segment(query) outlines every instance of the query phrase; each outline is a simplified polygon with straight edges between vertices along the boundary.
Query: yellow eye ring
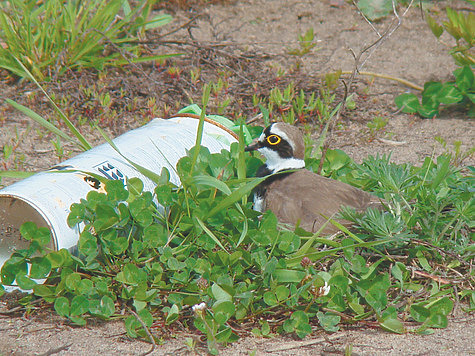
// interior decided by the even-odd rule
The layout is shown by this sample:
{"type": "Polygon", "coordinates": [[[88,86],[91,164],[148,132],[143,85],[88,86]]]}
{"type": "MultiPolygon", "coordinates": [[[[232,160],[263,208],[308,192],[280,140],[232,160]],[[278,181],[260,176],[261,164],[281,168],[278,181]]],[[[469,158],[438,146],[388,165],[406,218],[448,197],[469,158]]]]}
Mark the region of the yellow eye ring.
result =
{"type": "Polygon", "coordinates": [[[267,142],[271,145],[276,145],[280,143],[281,142],[281,138],[277,135],[273,134],[267,137],[267,142]]]}

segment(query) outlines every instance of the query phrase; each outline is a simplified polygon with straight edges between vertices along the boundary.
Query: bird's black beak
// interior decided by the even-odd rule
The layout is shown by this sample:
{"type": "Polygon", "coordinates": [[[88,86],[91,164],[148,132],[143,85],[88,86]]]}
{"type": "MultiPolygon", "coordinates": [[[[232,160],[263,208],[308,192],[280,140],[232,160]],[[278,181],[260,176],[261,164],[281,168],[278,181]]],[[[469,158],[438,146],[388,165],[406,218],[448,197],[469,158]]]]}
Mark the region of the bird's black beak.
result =
{"type": "Polygon", "coordinates": [[[255,141],[244,149],[245,152],[249,152],[257,150],[262,147],[262,145],[259,141],[255,141]]]}

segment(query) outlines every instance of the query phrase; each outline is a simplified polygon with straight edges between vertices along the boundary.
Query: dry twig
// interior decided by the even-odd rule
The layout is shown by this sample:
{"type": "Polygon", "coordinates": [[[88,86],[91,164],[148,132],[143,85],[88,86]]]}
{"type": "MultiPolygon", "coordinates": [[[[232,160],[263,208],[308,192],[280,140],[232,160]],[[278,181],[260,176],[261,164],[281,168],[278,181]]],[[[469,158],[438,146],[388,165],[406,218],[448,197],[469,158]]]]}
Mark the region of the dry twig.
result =
{"type": "Polygon", "coordinates": [[[150,342],[152,345],[150,350],[145,352],[141,354],[141,356],[145,356],[153,352],[156,346],[156,343],[154,338],[146,324],[144,322],[137,313],[127,306],[127,308],[132,315],[137,319],[142,326],[146,333],[149,338],[150,342]]]}
{"type": "Polygon", "coordinates": [[[321,161],[325,159],[324,155],[329,143],[326,136],[328,132],[332,133],[336,124],[339,120],[340,116],[344,109],[349,92],[356,77],[361,71],[367,61],[372,55],[376,49],[380,46],[399,28],[402,23],[402,18],[406,15],[414,0],[411,0],[409,4],[401,16],[398,14],[395,3],[395,0],[392,0],[394,18],[384,32],[380,33],[374,26],[368,18],[363,14],[354,0],[352,0],[353,4],[363,18],[370,26],[377,35],[378,39],[369,45],[365,45],[357,56],[351,48],[350,51],[355,60],[353,70],[347,82],[343,81],[345,88],[345,92],[342,99],[338,102],[339,107],[335,114],[329,121],[323,130],[320,147],[319,147],[322,151],[321,161]]]}
{"type": "Polygon", "coordinates": [[[316,339],[305,341],[296,341],[282,347],[266,350],[266,352],[270,353],[275,352],[279,352],[286,351],[298,348],[310,346],[321,343],[325,342],[329,342],[340,338],[344,336],[344,334],[335,334],[327,337],[323,337],[316,339]]]}
{"type": "Polygon", "coordinates": [[[73,344],[71,342],[70,344],[66,344],[62,346],[55,348],[53,348],[42,354],[39,355],[41,356],[48,356],[59,353],[59,352],[68,350],[73,344]]]}

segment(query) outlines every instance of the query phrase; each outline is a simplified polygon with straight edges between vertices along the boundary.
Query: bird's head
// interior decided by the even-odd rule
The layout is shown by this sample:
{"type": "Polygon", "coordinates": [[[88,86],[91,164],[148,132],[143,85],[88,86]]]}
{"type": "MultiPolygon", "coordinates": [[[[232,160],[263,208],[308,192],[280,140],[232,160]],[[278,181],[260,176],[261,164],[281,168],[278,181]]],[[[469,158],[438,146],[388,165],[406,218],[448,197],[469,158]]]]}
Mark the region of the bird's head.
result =
{"type": "Polygon", "coordinates": [[[266,164],[268,169],[273,173],[283,170],[305,168],[304,157],[304,144],[302,134],[298,128],[282,122],[272,124],[266,128],[258,139],[250,145],[245,148],[245,151],[251,151],[258,150],[266,159],[266,164]]]}

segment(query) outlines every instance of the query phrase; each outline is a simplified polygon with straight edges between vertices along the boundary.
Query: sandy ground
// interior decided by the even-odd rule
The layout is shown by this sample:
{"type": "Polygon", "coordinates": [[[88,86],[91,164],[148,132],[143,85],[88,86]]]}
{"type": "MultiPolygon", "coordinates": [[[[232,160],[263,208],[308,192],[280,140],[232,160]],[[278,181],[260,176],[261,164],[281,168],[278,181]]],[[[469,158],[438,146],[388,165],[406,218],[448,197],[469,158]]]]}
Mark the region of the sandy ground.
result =
{"type": "MultiPolygon", "coordinates": [[[[339,7],[331,7],[330,1],[290,0],[245,0],[240,2],[211,5],[193,12],[180,10],[174,13],[175,20],[165,32],[184,24],[196,15],[196,11],[202,13],[189,32],[185,29],[173,33],[168,39],[179,41],[191,38],[204,46],[219,43],[235,53],[256,52],[267,55],[261,66],[287,66],[296,60],[287,54],[289,49],[297,47],[297,36],[313,26],[320,49],[302,59],[302,75],[328,72],[336,69],[351,70],[354,63],[350,48],[356,53],[376,39],[375,33],[347,3],[341,3],[339,7]]],[[[361,76],[356,86],[357,109],[346,113],[339,130],[332,138],[331,147],[342,149],[358,161],[370,154],[392,153],[393,161],[420,164],[427,155],[444,153],[443,149],[433,138],[440,135],[450,144],[457,140],[461,141],[463,151],[473,146],[475,135],[473,121],[458,112],[444,112],[440,118],[429,120],[398,112],[393,100],[396,95],[409,89],[391,81],[361,76]],[[388,125],[374,137],[368,137],[366,124],[378,115],[388,119],[388,125]]],[[[249,336],[221,351],[226,355],[343,355],[346,347],[352,347],[353,355],[475,355],[475,316],[458,311],[450,320],[448,328],[435,331],[432,335],[420,336],[411,334],[395,335],[376,329],[361,326],[325,336],[319,330],[303,341],[280,337],[265,339],[249,336]]],[[[150,345],[144,342],[127,338],[122,323],[93,321],[84,328],[73,327],[63,319],[42,311],[26,316],[0,315],[0,355],[118,355],[136,355],[149,351],[150,345]]],[[[368,60],[364,70],[405,78],[419,85],[429,80],[448,80],[455,66],[445,47],[436,41],[417,8],[411,10],[398,30],[368,60]]],[[[17,152],[26,156],[24,169],[44,169],[58,162],[49,142],[33,129],[23,137],[17,152]]],[[[186,339],[199,337],[181,332],[164,331],[163,344],[155,348],[153,355],[205,353],[204,348],[189,349],[185,344],[186,339]]],[[[8,142],[13,136],[27,132],[29,125],[27,121],[9,111],[1,111],[0,146],[8,142]]],[[[388,17],[375,25],[381,31],[392,21],[388,17]]],[[[4,95],[23,95],[12,88],[6,89],[4,95]]],[[[136,78],[129,78],[131,83],[140,83],[140,72],[136,78]]],[[[118,132],[122,132],[134,124],[124,124],[118,132]]],[[[164,94],[158,90],[154,94],[159,101],[164,94]]],[[[453,2],[457,7],[469,6],[464,2],[453,2]]],[[[474,164],[474,157],[469,157],[464,164],[474,164]]],[[[99,140],[95,135],[92,139],[96,144],[99,140]]],[[[154,330],[158,335],[162,335],[162,330],[154,330]]]]}

